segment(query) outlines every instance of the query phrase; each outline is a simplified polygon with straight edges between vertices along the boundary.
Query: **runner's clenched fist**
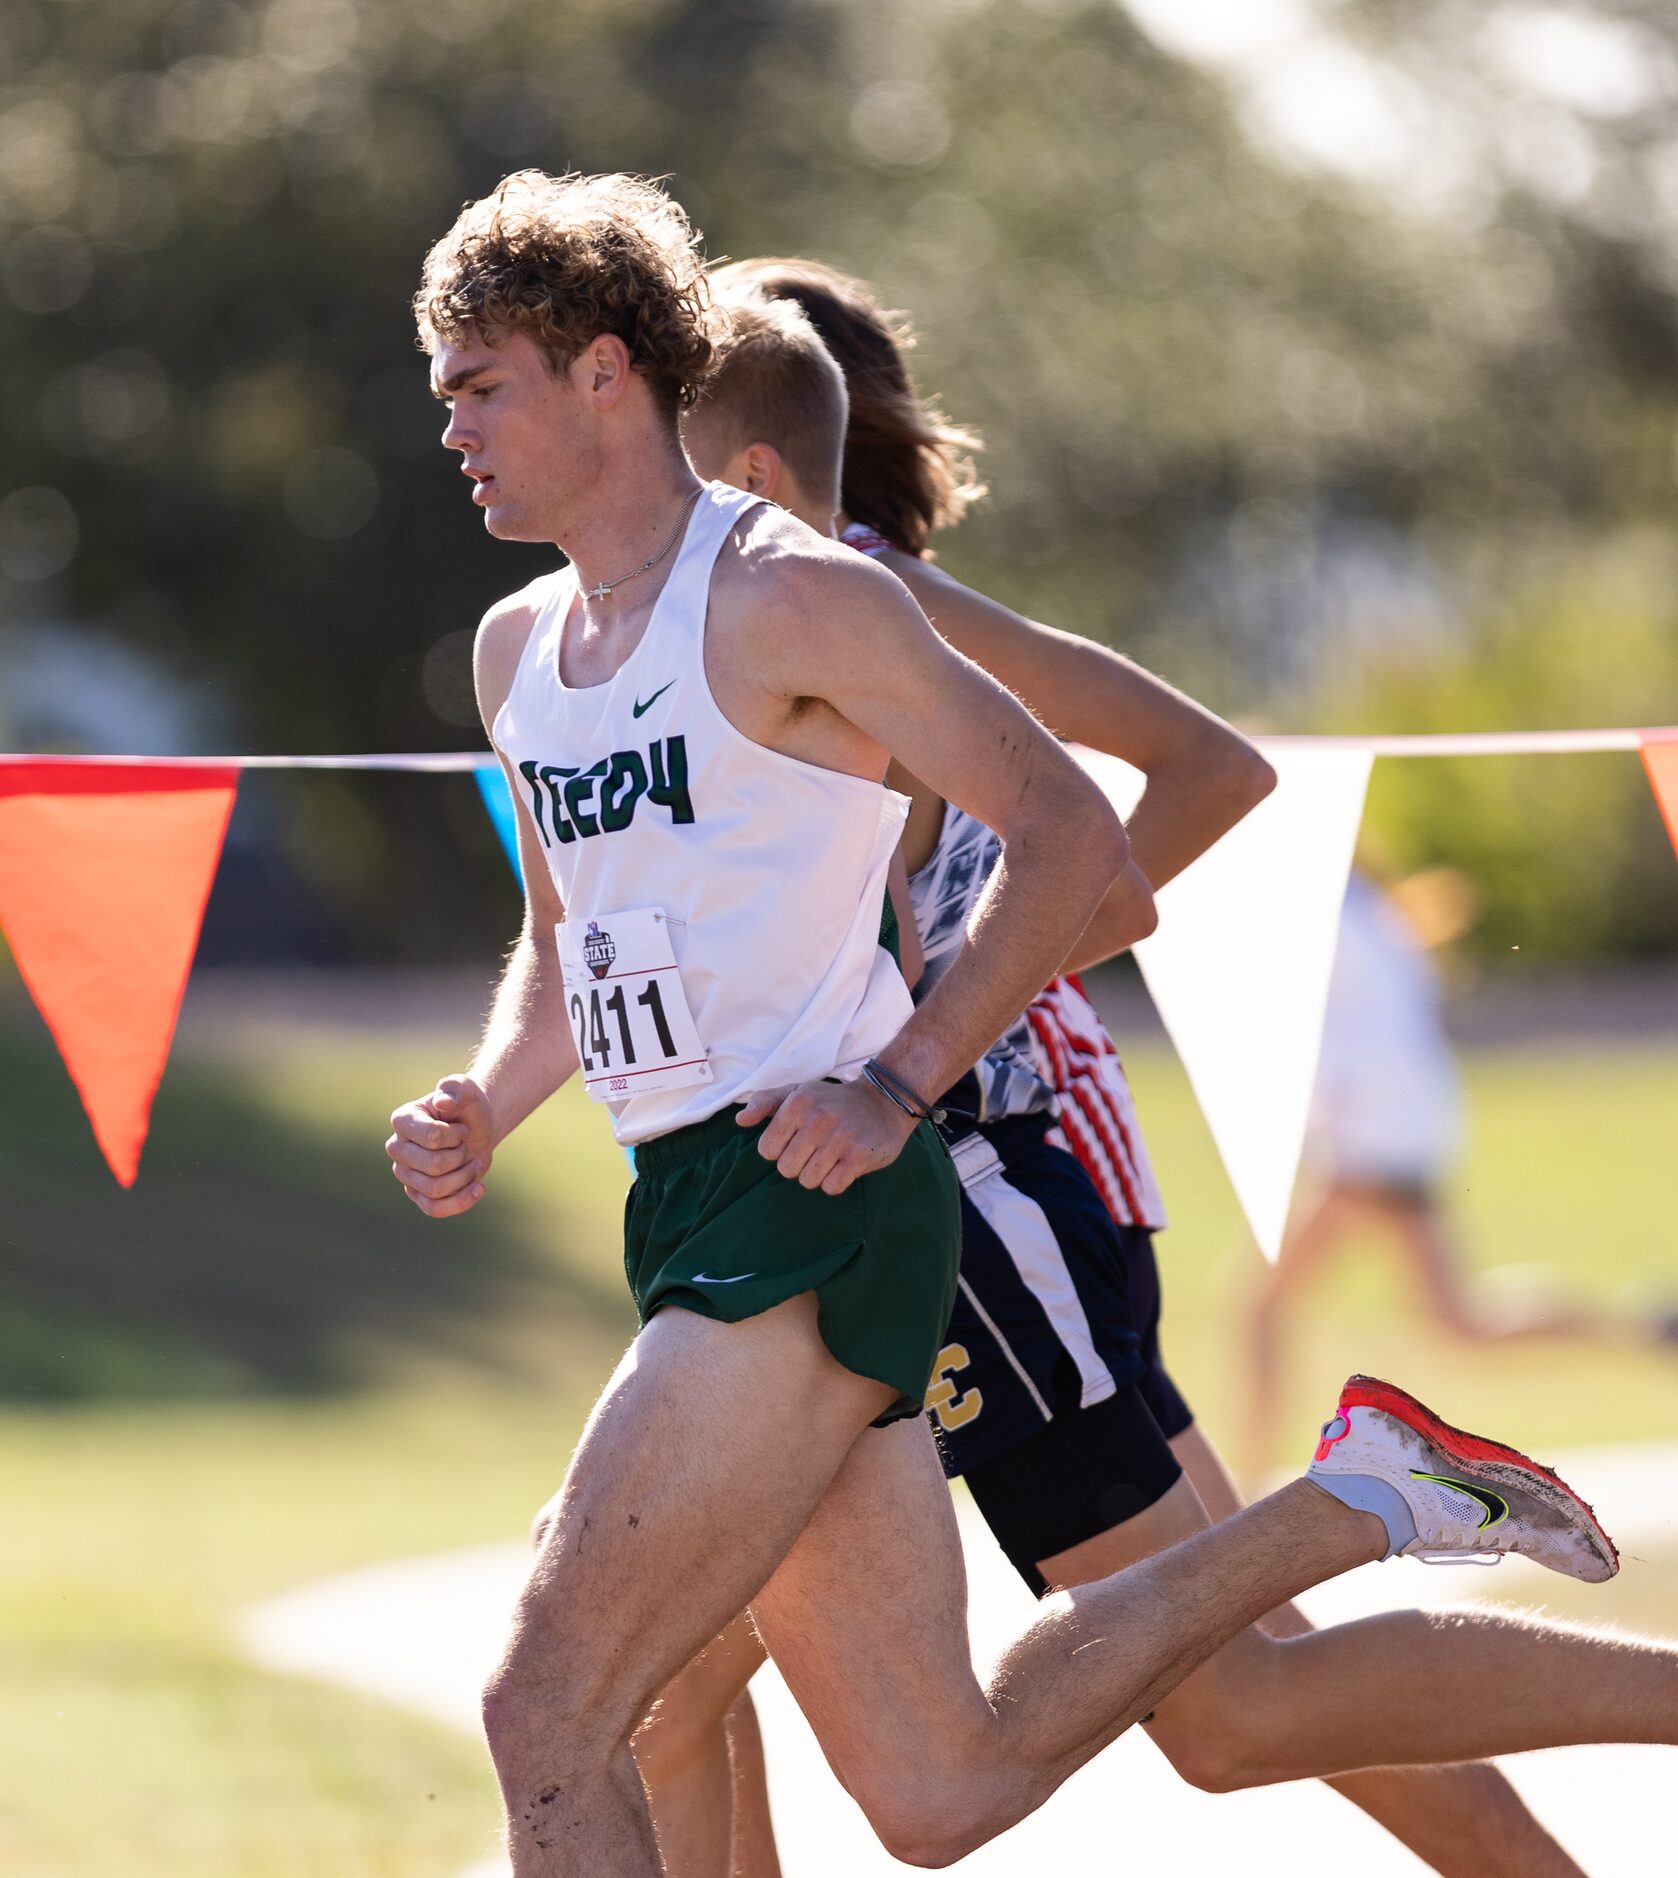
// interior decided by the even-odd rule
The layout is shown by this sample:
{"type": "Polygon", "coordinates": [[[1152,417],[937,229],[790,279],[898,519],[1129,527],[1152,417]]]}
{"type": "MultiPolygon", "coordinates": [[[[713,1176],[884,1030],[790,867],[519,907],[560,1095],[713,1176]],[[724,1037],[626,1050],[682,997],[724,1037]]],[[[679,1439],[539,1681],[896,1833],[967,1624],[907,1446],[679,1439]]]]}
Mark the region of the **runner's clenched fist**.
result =
{"type": "Polygon", "coordinates": [[[415,1205],[430,1218],[446,1218],[471,1209],[484,1195],[483,1177],[494,1153],[490,1102],[481,1087],[467,1075],[443,1077],[431,1093],[398,1107],[391,1116],[392,1132],[385,1145],[396,1176],[415,1205]]]}

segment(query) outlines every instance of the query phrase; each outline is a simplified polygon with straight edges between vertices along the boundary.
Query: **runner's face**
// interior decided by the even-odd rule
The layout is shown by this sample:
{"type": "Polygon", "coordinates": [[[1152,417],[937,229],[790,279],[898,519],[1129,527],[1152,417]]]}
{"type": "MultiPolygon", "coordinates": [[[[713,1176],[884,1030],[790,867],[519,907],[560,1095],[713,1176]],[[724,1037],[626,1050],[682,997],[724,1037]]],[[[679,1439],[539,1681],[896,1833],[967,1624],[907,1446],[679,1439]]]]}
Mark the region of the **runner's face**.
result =
{"type": "Polygon", "coordinates": [[[593,454],[587,414],[571,380],[575,368],[551,370],[548,355],[524,333],[506,333],[493,346],[477,335],[463,336],[458,344],[440,343],[432,364],[432,390],[449,404],[449,418],[441,439],[445,448],[460,452],[463,471],[473,482],[472,500],[483,512],[487,530],[499,539],[536,541],[554,539],[569,497],[584,479],[593,454]]]}

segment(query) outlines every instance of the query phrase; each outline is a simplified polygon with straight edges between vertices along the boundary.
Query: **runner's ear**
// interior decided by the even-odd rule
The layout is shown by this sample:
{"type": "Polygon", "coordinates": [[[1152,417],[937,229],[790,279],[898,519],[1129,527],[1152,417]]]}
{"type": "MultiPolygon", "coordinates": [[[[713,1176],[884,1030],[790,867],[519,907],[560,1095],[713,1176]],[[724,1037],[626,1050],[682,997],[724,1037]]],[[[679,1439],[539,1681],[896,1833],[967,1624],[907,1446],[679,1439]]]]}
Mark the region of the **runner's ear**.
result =
{"type": "Polygon", "coordinates": [[[780,453],[772,445],[760,441],[747,445],[737,459],[743,475],[741,485],[749,492],[789,508],[796,506],[787,487],[790,480],[780,453]]]}
{"type": "Polygon", "coordinates": [[[610,333],[599,335],[587,345],[574,363],[573,374],[599,410],[609,409],[620,402],[631,380],[632,363],[629,351],[622,339],[610,333]]]}

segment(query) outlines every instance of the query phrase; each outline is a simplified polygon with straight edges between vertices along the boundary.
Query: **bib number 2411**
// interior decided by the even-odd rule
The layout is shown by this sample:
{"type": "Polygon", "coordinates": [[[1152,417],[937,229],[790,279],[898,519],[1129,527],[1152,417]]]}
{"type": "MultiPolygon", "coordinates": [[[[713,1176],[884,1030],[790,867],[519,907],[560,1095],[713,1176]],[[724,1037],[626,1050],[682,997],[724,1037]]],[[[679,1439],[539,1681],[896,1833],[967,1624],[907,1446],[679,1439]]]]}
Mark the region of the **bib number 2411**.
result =
{"type": "Polygon", "coordinates": [[[587,1095],[597,1101],[615,1101],[711,1081],[711,1072],[688,1007],[671,946],[668,917],[659,909],[637,909],[593,918],[570,918],[557,928],[566,1004],[587,1095]]]}

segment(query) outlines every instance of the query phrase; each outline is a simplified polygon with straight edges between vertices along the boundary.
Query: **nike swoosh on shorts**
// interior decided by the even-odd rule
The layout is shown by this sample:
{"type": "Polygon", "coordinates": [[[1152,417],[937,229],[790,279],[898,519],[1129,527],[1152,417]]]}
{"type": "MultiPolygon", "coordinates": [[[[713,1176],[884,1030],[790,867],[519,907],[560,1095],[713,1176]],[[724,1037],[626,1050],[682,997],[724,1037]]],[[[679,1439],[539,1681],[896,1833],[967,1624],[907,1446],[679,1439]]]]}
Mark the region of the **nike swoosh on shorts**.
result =
{"type": "Polygon", "coordinates": [[[702,1274],[696,1274],[692,1276],[691,1282],[707,1284],[728,1284],[742,1282],[750,1278],[757,1277],[756,1272],[728,1277],[714,1277],[702,1274]]]}

